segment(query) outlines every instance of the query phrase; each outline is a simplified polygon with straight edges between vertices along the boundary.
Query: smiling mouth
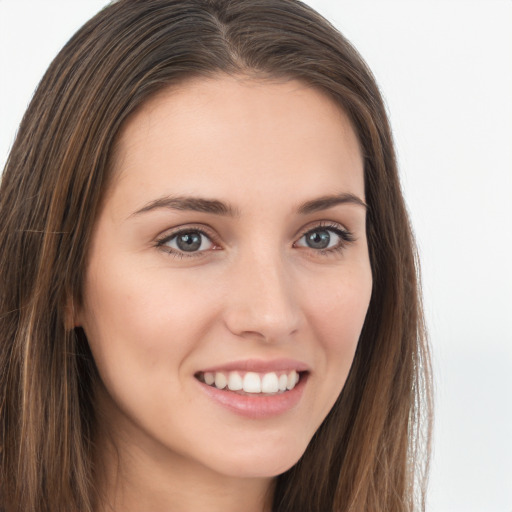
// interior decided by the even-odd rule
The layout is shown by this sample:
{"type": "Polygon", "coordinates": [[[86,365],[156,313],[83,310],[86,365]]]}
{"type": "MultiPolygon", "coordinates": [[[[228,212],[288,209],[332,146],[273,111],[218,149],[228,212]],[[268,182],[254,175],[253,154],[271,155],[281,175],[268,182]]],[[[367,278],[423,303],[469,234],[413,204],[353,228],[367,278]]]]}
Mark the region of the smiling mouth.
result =
{"type": "Polygon", "coordinates": [[[299,372],[293,370],[288,372],[272,372],[264,373],[235,371],[225,372],[199,372],[194,376],[201,382],[217,389],[235,392],[239,394],[256,395],[265,396],[281,394],[293,390],[305,372],[299,372]]]}

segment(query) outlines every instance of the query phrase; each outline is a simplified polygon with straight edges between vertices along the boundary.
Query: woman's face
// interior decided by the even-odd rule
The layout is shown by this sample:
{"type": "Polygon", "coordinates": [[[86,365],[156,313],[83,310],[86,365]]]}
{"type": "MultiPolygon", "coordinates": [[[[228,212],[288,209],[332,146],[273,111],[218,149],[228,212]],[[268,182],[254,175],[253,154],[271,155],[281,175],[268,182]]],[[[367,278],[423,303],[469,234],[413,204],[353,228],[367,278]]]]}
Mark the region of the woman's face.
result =
{"type": "Polygon", "coordinates": [[[328,97],[298,81],[276,82],[221,77],[192,81],[152,98],[129,120],[121,134],[114,161],[114,178],[95,226],[86,273],[83,304],[75,320],[85,330],[101,379],[101,420],[120,449],[138,451],[131,461],[179,464],[228,476],[269,477],[285,471],[301,457],[311,438],[332,407],[347,378],[370,299],[372,283],[365,229],[363,162],[357,138],[345,114],[328,97]]]}

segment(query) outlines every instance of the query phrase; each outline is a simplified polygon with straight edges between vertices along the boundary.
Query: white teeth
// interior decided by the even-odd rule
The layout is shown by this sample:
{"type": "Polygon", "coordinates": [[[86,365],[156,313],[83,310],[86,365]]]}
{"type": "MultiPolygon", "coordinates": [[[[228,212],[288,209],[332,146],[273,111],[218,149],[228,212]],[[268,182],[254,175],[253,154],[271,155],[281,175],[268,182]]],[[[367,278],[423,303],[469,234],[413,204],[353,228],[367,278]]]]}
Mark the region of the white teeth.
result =
{"type": "Polygon", "coordinates": [[[247,372],[244,377],[243,382],[243,391],[250,393],[261,393],[261,380],[260,376],[256,373],[252,372],[247,372]]]}
{"type": "Polygon", "coordinates": [[[287,389],[287,385],[288,379],[286,374],[282,374],[279,378],[278,384],[279,388],[280,391],[284,391],[287,389]]]}
{"type": "Polygon", "coordinates": [[[216,372],[215,375],[215,386],[219,389],[223,389],[225,388],[227,384],[227,380],[225,375],[224,374],[220,372],[216,372]]]}
{"type": "Polygon", "coordinates": [[[237,372],[230,372],[228,382],[228,388],[233,391],[237,391],[242,389],[243,387],[242,379],[239,373],[237,372]]]}
{"type": "Polygon", "coordinates": [[[277,393],[279,386],[277,374],[272,372],[265,374],[261,382],[261,389],[263,393],[277,393]]]}
{"type": "Polygon", "coordinates": [[[259,374],[255,372],[248,372],[242,377],[241,373],[236,371],[229,372],[229,374],[222,372],[204,372],[203,379],[206,384],[222,390],[227,387],[230,391],[238,391],[242,390],[247,393],[257,393],[274,394],[288,390],[292,390],[299,381],[300,375],[296,370],[292,370],[288,374],[284,373],[278,376],[277,372],[271,372],[264,374],[259,374]]]}
{"type": "Polygon", "coordinates": [[[292,370],[288,375],[287,389],[290,390],[294,388],[297,382],[297,372],[294,370],[292,370]]]}

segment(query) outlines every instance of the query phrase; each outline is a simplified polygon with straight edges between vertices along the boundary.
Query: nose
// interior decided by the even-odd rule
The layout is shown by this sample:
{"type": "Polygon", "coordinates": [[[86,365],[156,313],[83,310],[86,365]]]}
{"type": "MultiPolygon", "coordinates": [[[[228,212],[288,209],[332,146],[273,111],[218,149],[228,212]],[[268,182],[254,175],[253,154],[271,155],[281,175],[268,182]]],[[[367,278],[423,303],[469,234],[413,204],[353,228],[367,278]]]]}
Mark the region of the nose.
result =
{"type": "Polygon", "coordinates": [[[234,334],[241,337],[257,339],[270,343],[280,343],[288,341],[298,329],[301,321],[301,312],[299,299],[294,292],[294,285],[290,270],[279,254],[271,255],[259,250],[259,254],[252,254],[236,263],[230,273],[230,284],[227,294],[224,316],[227,328],[234,334]]]}

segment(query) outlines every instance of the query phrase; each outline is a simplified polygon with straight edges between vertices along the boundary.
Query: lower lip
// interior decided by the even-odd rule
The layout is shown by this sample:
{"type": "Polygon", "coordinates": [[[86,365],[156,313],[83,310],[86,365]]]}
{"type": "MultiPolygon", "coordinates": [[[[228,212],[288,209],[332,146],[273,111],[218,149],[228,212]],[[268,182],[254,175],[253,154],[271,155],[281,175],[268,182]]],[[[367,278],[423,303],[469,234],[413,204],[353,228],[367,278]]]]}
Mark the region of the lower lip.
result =
{"type": "Polygon", "coordinates": [[[274,395],[262,395],[258,394],[250,395],[242,395],[225,389],[221,390],[201,382],[197,381],[201,388],[207,395],[211,399],[234,413],[248,418],[259,419],[269,418],[283,414],[297,406],[301,398],[309,375],[303,372],[299,381],[295,387],[291,390],[274,395]]]}

